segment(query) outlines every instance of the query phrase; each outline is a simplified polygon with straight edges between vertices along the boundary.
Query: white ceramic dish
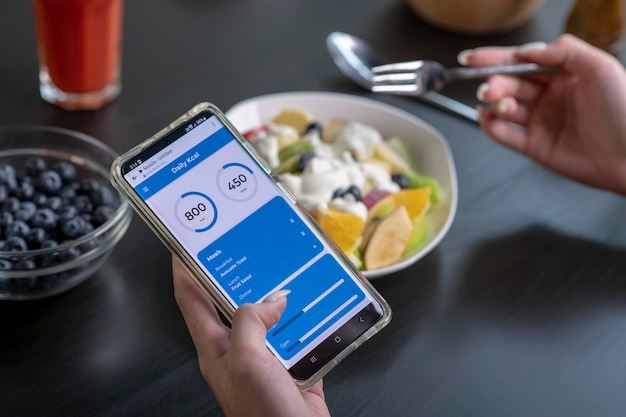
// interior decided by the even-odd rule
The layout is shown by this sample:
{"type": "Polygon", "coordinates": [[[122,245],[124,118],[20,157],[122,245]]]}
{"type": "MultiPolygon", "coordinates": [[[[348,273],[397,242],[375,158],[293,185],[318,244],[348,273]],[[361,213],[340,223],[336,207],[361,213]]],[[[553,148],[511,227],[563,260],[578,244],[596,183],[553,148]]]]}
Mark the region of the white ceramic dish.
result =
{"type": "Polygon", "coordinates": [[[432,206],[427,215],[427,221],[430,231],[430,239],[420,251],[396,264],[380,269],[364,271],[364,275],[369,279],[385,276],[410,266],[430,252],[445,236],[455,216],[457,204],[457,178],[453,159],[447,142],[443,135],[427,123],[407,112],[376,101],[346,94],[319,92],[290,92],[262,96],[245,100],[235,105],[225,113],[239,130],[243,132],[265,123],[285,108],[301,108],[310,111],[318,120],[323,121],[333,118],[343,118],[368,124],[376,128],[386,137],[397,136],[403,140],[409,149],[418,172],[435,178],[440,184],[442,195],[442,202],[432,206]]]}

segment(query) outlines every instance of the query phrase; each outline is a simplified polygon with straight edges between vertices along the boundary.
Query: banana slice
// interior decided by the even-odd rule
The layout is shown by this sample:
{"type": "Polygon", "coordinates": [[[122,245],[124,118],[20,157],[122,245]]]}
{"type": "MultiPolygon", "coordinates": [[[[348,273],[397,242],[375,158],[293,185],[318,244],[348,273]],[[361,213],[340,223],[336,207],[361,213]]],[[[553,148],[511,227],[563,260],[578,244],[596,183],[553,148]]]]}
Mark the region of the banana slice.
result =
{"type": "Polygon", "coordinates": [[[300,135],[304,134],[307,128],[311,123],[314,119],[311,113],[303,110],[287,108],[282,111],[272,120],[272,123],[280,125],[285,125],[290,126],[296,129],[300,135]]]}

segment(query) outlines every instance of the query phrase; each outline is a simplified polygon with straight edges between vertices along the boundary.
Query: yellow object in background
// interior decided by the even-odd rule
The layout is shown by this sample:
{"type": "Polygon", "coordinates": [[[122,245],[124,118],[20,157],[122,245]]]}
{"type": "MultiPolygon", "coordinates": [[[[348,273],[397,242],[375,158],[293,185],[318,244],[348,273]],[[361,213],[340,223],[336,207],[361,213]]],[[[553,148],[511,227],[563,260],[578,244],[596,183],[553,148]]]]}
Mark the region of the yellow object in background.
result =
{"type": "Polygon", "coordinates": [[[406,0],[411,9],[421,18],[430,24],[443,29],[458,33],[478,35],[505,33],[518,28],[532,18],[535,13],[543,4],[546,0],[406,0]]]}
{"type": "Polygon", "coordinates": [[[576,0],[568,16],[565,26],[565,32],[570,33],[599,48],[617,56],[623,47],[624,23],[624,13],[623,0],[576,0]]]}

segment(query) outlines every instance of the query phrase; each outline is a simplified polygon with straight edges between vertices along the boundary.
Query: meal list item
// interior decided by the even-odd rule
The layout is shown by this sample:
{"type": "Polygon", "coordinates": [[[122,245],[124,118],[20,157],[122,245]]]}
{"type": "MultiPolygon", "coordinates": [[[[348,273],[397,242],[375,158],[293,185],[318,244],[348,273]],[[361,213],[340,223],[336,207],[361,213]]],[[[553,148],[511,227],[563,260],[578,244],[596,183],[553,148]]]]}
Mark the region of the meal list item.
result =
{"type": "Polygon", "coordinates": [[[117,97],[121,91],[120,74],[123,0],[32,0],[38,42],[40,95],[44,100],[69,110],[88,109],[97,109],[117,97]]]}

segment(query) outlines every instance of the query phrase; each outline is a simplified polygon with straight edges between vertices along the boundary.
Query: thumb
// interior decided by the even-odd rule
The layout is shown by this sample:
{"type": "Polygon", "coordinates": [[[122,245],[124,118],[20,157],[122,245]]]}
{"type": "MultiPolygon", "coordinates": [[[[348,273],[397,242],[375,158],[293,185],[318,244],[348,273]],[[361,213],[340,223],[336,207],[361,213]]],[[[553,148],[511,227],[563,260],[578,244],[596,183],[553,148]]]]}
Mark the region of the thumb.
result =
{"type": "Polygon", "coordinates": [[[232,319],[231,346],[233,351],[246,352],[254,351],[258,349],[265,349],[265,343],[267,331],[279,320],[286,306],[286,296],[290,291],[284,290],[271,295],[263,302],[259,304],[242,304],[235,312],[232,319]]]}

